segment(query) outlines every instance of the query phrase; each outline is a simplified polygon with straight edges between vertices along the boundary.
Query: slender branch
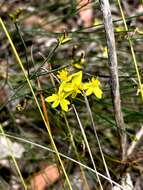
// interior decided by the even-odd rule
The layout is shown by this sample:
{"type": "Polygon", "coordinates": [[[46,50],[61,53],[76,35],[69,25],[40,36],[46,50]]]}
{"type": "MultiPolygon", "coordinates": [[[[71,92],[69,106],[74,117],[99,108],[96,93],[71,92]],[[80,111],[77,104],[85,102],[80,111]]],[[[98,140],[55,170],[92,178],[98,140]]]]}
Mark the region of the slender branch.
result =
{"type": "Polygon", "coordinates": [[[85,143],[90,157],[91,161],[93,165],[93,167],[95,171],[97,179],[98,183],[99,181],[100,189],[103,190],[102,184],[100,180],[99,175],[97,173],[97,169],[94,161],[90,147],[85,133],[84,130],[84,129],[80,120],[79,116],[75,107],[73,103],[72,107],[76,116],[80,129],[85,143]]]}
{"type": "Polygon", "coordinates": [[[126,157],[126,152],[127,140],[126,133],[122,132],[125,130],[125,126],[123,117],[121,109],[121,101],[120,96],[119,85],[118,68],[116,51],[115,42],[114,32],[112,18],[110,7],[109,0],[100,0],[100,3],[103,14],[104,24],[106,36],[108,51],[108,58],[110,74],[111,82],[111,92],[114,109],[116,124],[119,130],[120,146],[122,155],[122,159],[123,161],[126,157]]]}
{"type": "Polygon", "coordinates": [[[28,76],[30,76],[30,71],[29,73],[30,67],[28,58],[27,47],[23,37],[22,36],[21,32],[19,28],[18,22],[16,21],[15,20],[14,24],[17,32],[23,45],[23,49],[25,56],[26,66],[27,64],[26,68],[27,66],[26,70],[27,69],[28,76]]]}
{"type": "MultiPolygon", "coordinates": [[[[80,160],[80,154],[77,149],[74,139],[74,132],[72,132],[72,131],[69,124],[67,117],[65,113],[63,113],[64,121],[65,119],[66,126],[68,130],[69,135],[71,143],[75,153],[78,160],[79,162],[80,160]]],[[[80,164],[80,168],[82,177],[84,183],[82,184],[84,185],[86,190],[90,190],[89,183],[88,185],[87,179],[85,175],[85,173],[83,168],[80,164]]]]}
{"type": "Polygon", "coordinates": [[[127,151],[127,156],[129,157],[133,152],[139,143],[140,143],[143,136],[143,126],[141,126],[140,130],[136,133],[135,138],[132,142],[127,151]]]}
{"type": "MultiPolygon", "coordinates": [[[[86,105],[90,120],[91,120],[92,125],[93,129],[97,142],[100,152],[103,162],[106,172],[107,175],[110,180],[111,178],[110,174],[108,168],[108,167],[106,163],[102,149],[99,138],[97,132],[97,131],[93,118],[91,109],[89,103],[88,99],[84,93],[84,97],[86,105]]],[[[110,181],[112,188],[113,186],[112,181],[110,181]]]]}

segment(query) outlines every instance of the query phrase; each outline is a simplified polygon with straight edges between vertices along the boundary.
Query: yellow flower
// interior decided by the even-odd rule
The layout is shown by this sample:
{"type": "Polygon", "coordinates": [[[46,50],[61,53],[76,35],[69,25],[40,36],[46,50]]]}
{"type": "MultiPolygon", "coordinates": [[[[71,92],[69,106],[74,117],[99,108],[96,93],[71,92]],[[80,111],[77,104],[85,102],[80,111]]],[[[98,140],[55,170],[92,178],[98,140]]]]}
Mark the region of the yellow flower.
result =
{"type": "Polygon", "coordinates": [[[100,99],[102,97],[102,93],[103,93],[101,89],[100,88],[100,83],[98,79],[95,79],[94,77],[91,79],[92,80],[87,83],[83,84],[83,89],[86,90],[86,95],[88,96],[92,94],[93,92],[95,96],[100,99]]]}
{"type": "Polygon", "coordinates": [[[80,71],[71,75],[72,79],[71,82],[65,84],[63,90],[64,88],[64,91],[72,95],[72,98],[75,98],[78,93],[81,93],[82,89],[82,71],[80,71]]]}
{"type": "Polygon", "coordinates": [[[62,110],[66,111],[70,110],[68,109],[68,105],[70,105],[70,102],[66,99],[65,98],[67,97],[64,92],[63,92],[59,90],[58,93],[52,94],[53,95],[48,97],[44,100],[47,102],[53,102],[52,107],[54,108],[60,105],[62,109],[62,110]]]}
{"type": "Polygon", "coordinates": [[[67,81],[71,80],[71,76],[70,76],[68,71],[66,70],[68,69],[64,69],[60,71],[58,71],[58,73],[57,77],[62,81],[69,82],[67,81]]]}

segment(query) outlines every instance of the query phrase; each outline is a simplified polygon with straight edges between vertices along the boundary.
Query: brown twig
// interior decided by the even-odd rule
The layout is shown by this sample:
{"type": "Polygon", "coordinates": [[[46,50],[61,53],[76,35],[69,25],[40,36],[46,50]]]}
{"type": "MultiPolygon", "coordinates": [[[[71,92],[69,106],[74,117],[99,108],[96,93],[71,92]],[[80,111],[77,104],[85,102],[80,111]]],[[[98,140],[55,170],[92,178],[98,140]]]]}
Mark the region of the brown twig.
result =
{"type": "MultiPolygon", "coordinates": [[[[40,93],[40,97],[42,105],[42,109],[45,117],[45,119],[48,125],[50,126],[49,121],[48,114],[46,106],[45,99],[42,93],[40,93]]],[[[40,91],[42,90],[40,82],[40,81],[37,77],[38,87],[40,91]]]]}
{"type": "Polygon", "coordinates": [[[117,60],[116,49],[115,44],[115,40],[113,26],[112,17],[110,7],[109,0],[100,0],[100,3],[103,15],[104,23],[105,30],[107,43],[108,51],[108,57],[109,67],[111,82],[111,92],[114,110],[115,118],[117,127],[119,130],[120,146],[122,155],[122,159],[123,161],[126,157],[126,154],[127,138],[125,131],[125,126],[123,117],[121,109],[121,103],[119,87],[118,67],[117,60]]]}

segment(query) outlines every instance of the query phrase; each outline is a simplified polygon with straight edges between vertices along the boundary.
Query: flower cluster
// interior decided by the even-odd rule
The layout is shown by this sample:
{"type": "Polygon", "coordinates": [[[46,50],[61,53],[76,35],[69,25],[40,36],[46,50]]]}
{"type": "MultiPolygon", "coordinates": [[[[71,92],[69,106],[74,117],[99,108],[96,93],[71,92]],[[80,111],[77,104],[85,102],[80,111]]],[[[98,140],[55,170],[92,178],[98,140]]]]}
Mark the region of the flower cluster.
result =
{"type": "Polygon", "coordinates": [[[67,111],[69,110],[70,101],[68,99],[69,97],[74,98],[78,95],[76,94],[83,94],[84,91],[85,93],[85,95],[88,96],[92,94],[94,94],[97,98],[101,98],[102,96],[102,91],[100,87],[100,83],[99,80],[93,77],[92,78],[89,82],[87,82],[83,83],[82,80],[83,75],[82,71],[77,72],[73,74],[70,74],[67,69],[65,69],[60,71],[59,71],[57,76],[60,80],[61,82],[58,91],[45,99],[46,102],[52,102],[52,107],[54,108],[60,105],[62,110],[67,111]]]}

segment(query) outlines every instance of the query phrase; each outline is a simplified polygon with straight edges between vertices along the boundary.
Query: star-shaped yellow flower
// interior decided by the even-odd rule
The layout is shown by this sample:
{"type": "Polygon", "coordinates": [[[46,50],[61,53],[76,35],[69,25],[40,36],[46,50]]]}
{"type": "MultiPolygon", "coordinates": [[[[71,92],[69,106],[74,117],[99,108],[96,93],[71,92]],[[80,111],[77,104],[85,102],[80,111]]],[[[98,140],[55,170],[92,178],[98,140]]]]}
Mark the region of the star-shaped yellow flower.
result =
{"type": "Polygon", "coordinates": [[[91,79],[92,80],[87,83],[83,84],[83,89],[86,90],[86,95],[88,96],[92,94],[93,93],[97,98],[101,99],[102,97],[103,92],[102,91],[100,87],[100,82],[97,78],[96,80],[94,77],[91,79]]]}
{"type": "Polygon", "coordinates": [[[69,92],[72,96],[72,98],[75,98],[78,93],[81,93],[82,89],[82,71],[79,71],[79,72],[72,74],[71,77],[72,77],[71,82],[65,84],[64,89],[64,91],[68,93],[69,92]]]}
{"type": "Polygon", "coordinates": [[[70,110],[68,109],[68,105],[70,105],[70,103],[66,98],[66,96],[64,92],[61,92],[59,89],[58,93],[52,94],[53,95],[48,97],[44,100],[47,102],[53,102],[52,107],[54,108],[60,105],[62,109],[62,110],[66,111],[70,110]]]}
{"type": "Polygon", "coordinates": [[[68,71],[66,70],[68,69],[64,69],[60,71],[58,71],[58,73],[57,77],[62,81],[63,81],[67,82],[71,80],[71,76],[70,76],[68,71]]]}

